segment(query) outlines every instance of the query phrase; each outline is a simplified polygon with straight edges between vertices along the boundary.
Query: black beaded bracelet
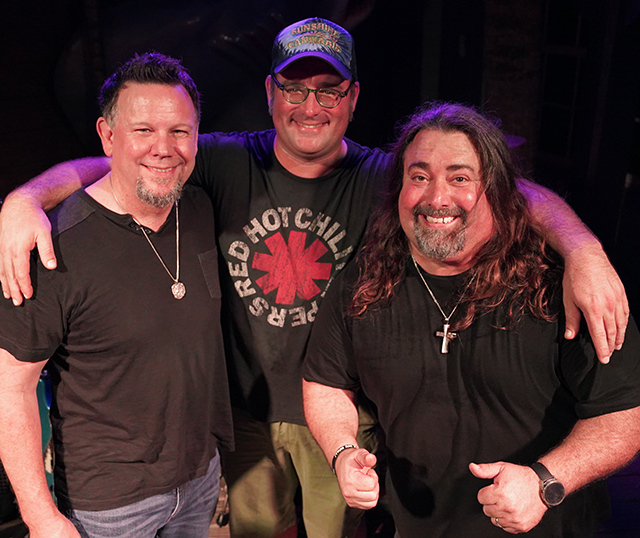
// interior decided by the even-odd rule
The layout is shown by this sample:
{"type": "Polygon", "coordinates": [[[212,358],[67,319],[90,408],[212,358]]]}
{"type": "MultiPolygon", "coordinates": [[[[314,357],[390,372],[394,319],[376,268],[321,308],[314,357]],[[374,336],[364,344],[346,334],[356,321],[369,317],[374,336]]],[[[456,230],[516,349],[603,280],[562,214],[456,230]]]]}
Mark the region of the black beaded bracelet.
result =
{"type": "Polygon", "coordinates": [[[345,444],[338,448],[334,454],[331,465],[332,469],[335,475],[335,466],[337,459],[338,456],[344,451],[348,449],[356,449],[360,448],[355,445],[351,444],[345,444]]]}

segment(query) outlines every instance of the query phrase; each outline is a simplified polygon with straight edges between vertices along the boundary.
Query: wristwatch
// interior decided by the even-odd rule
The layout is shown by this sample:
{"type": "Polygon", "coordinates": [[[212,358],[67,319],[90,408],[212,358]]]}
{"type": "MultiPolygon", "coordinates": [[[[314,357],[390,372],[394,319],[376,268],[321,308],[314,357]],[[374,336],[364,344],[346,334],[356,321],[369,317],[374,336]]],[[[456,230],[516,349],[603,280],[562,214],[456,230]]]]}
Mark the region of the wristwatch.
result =
{"type": "Polygon", "coordinates": [[[547,507],[553,507],[558,505],[565,499],[565,488],[563,484],[553,476],[543,464],[539,462],[536,462],[529,465],[529,466],[538,476],[540,480],[540,498],[547,507]]]}

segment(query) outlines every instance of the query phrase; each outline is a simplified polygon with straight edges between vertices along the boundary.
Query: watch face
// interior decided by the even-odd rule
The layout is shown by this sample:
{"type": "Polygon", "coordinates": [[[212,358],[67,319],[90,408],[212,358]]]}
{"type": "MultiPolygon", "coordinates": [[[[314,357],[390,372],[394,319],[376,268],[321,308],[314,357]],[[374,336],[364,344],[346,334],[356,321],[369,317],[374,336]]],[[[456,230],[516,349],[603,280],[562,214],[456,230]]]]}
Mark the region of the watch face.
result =
{"type": "Polygon", "coordinates": [[[548,506],[556,506],[560,504],[563,500],[565,496],[565,489],[562,483],[556,480],[551,480],[544,484],[543,495],[543,499],[548,506]]]}

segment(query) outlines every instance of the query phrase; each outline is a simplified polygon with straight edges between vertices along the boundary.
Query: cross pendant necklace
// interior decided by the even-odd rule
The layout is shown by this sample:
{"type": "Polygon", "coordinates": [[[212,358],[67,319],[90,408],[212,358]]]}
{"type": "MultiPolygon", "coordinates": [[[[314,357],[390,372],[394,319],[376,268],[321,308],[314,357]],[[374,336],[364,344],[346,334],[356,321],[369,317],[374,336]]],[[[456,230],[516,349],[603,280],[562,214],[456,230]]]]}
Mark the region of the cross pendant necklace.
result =
{"type": "Polygon", "coordinates": [[[440,331],[436,331],[435,336],[441,338],[442,338],[441,353],[444,354],[449,354],[449,342],[453,341],[458,335],[454,332],[449,330],[451,326],[449,322],[460,303],[468,287],[473,279],[473,276],[467,284],[463,292],[457,302],[448,316],[444,312],[441,306],[424,278],[414,257],[411,254],[411,257],[417,272],[435,304],[443,317],[443,329],[440,331]]]}
{"type": "Polygon", "coordinates": [[[451,341],[457,337],[457,333],[453,332],[449,332],[450,325],[448,322],[450,317],[445,317],[442,331],[436,331],[435,335],[442,338],[441,354],[445,354],[449,353],[448,345],[450,341],[451,341]]]}

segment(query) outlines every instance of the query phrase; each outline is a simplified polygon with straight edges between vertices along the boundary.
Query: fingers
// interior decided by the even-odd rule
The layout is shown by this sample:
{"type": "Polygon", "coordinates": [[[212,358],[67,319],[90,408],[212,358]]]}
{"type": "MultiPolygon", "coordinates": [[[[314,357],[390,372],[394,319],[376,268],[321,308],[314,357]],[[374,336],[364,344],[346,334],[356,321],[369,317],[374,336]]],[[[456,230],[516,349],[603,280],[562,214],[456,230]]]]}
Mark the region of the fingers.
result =
{"type": "MultiPolygon", "coordinates": [[[[586,320],[594,347],[598,358],[602,364],[606,364],[609,362],[610,356],[613,350],[609,344],[609,337],[606,329],[605,320],[601,317],[594,317],[590,315],[585,315],[586,320]]],[[[615,334],[613,340],[615,343],[615,334]]]]}
{"type": "Polygon", "coordinates": [[[57,265],[57,261],[55,255],[51,235],[49,234],[39,235],[36,240],[36,244],[39,254],[43,266],[50,270],[55,269],[57,265]]]}
{"type": "Polygon", "coordinates": [[[364,468],[373,468],[377,462],[376,456],[364,449],[360,449],[355,452],[355,456],[354,461],[364,468]]]}
{"type": "Polygon", "coordinates": [[[3,296],[7,299],[11,299],[16,306],[22,304],[23,299],[28,299],[32,297],[33,291],[30,275],[30,262],[31,250],[37,246],[42,264],[49,269],[54,269],[57,264],[50,232],[50,224],[45,214],[38,208],[37,213],[15,210],[11,213],[5,214],[9,209],[5,202],[2,213],[2,225],[0,229],[0,283],[2,287],[3,296]]]}
{"type": "Polygon", "coordinates": [[[599,315],[585,313],[585,317],[596,353],[601,363],[606,364],[608,363],[613,352],[622,348],[629,316],[628,308],[625,297],[625,302],[621,302],[615,308],[607,309],[603,314],[599,315]]]}
{"type": "Polygon", "coordinates": [[[581,313],[578,307],[572,301],[567,299],[567,294],[565,293],[564,301],[565,307],[565,316],[566,320],[564,337],[568,340],[573,339],[578,333],[580,327],[581,313]]]}
{"type": "MultiPolygon", "coordinates": [[[[14,260],[14,280],[15,284],[12,290],[12,296],[15,305],[17,294],[21,294],[26,299],[32,298],[33,290],[30,277],[30,256],[26,254],[23,254],[14,260]]],[[[22,300],[19,296],[18,299],[22,300]]]]}
{"type": "Polygon", "coordinates": [[[566,292],[564,297],[566,320],[564,337],[568,339],[574,338],[580,329],[581,312],[583,312],[596,353],[601,363],[607,364],[613,352],[622,347],[629,318],[629,312],[628,301],[621,283],[619,287],[612,287],[607,290],[603,290],[601,295],[590,297],[590,301],[578,307],[576,299],[566,292]]]}
{"type": "Polygon", "coordinates": [[[518,529],[518,527],[512,525],[508,517],[501,516],[503,517],[497,516],[489,516],[492,524],[507,533],[516,534],[523,532],[523,531],[518,529]]]}
{"type": "Polygon", "coordinates": [[[539,498],[539,480],[533,471],[528,467],[502,462],[476,465],[471,463],[469,467],[474,476],[486,477],[486,475],[493,474],[497,467],[499,471],[493,479],[493,483],[479,490],[477,496],[478,501],[482,506],[484,514],[491,519],[491,523],[509,533],[518,533],[527,532],[538,524],[547,509],[539,498]]]}
{"type": "MultiPolygon", "coordinates": [[[[11,296],[15,304],[20,304],[23,296],[26,300],[32,297],[33,291],[30,275],[30,252],[23,251],[15,254],[13,262],[13,276],[9,283],[11,292],[11,296]]],[[[57,262],[54,252],[54,248],[50,234],[40,234],[36,239],[36,245],[43,266],[51,270],[56,268],[57,262]]]]}
{"type": "Polygon", "coordinates": [[[361,476],[347,487],[342,488],[342,492],[346,502],[350,507],[368,510],[376,506],[379,498],[379,485],[377,473],[373,469],[369,469],[369,471],[361,476]]]}
{"type": "Polygon", "coordinates": [[[379,494],[379,486],[378,475],[372,467],[376,462],[376,457],[364,449],[357,449],[348,452],[338,460],[336,467],[336,473],[342,494],[349,506],[362,509],[369,509],[375,507],[377,503],[379,494]]]}
{"type": "Polygon", "coordinates": [[[519,518],[513,514],[493,511],[484,509],[484,512],[491,521],[493,525],[507,533],[514,534],[526,533],[534,527],[531,522],[526,520],[526,518],[519,518]]]}
{"type": "Polygon", "coordinates": [[[30,276],[30,253],[24,250],[23,252],[8,258],[3,258],[3,269],[0,278],[5,299],[11,299],[16,306],[22,304],[23,299],[30,299],[33,293],[30,276]]]}
{"type": "MultiPolygon", "coordinates": [[[[17,272],[13,258],[3,258],[3,268],[0,274],[0,278],[2,285],[3,294],[4,298],[12,300],[15,306],[19,306],[23,300],[23,293],[16,276],[17,272]]],[[[28,287],[25,291],[29,297],[32,296],[28,287]]]]}
{"type": "Polygon", "coordinates": [[[0,285],[2,288],[2,292],[5,299],[10,299],[10,291],[7,284],[7,286],[5,290],[6,274],[4,268],[4,261],[2,257],[0,255],[0,285]]]}
{"type": "Polygon", "coordinates": [[[622,300],[617,302],[616,317],[616,328],[615,349],[618,350],[622,347],[624,340],[629,319],[630,311],[628,300],[626,294],[623,289],[623,295],[622,300]]]}
{"type": "Polygon", "coordinates": [[[581,311],[587,323],[593,344],[599,360],[604,364],[608,363],[612,353],[622,346],[629,317],[628,302],[623,284],[600,245],[576,249],[566,261],[563,283],[565,312],[567,317],[567,323],[565,329],[565,338],[570,339],[579,333],[580,317],[577,308],[581,311]]]}
{"type": "Polygon", "coordinates": [[[469,463],[469,470],[475,477],[485,479],[491,479],[495,478],[503,467],[501,463],[493,463],[481,464],[469,463]]]}

